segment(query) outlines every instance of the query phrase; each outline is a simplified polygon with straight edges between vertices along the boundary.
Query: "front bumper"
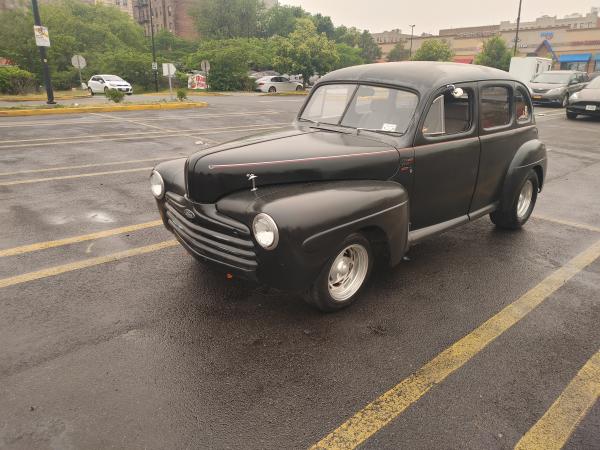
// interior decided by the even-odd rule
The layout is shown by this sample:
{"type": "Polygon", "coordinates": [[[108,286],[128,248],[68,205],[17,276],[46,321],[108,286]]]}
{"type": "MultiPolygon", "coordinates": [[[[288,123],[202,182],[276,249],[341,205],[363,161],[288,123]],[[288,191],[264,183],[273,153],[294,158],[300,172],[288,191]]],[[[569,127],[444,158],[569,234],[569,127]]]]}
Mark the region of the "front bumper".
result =
{"type": "Polygon", "coordinates": [[[549,95],[545,93],[535,93],[531,96],[533,104],[562,104],[563,98],[564,100],[565,95],[564,93],[560,94],[555,94],[549,95]]]}
{"type": "Polygon", "coordinates": [[[600,102],[587,102],[584,101],[571,103],[567,106],[567,112],[575,114],[594,116],[600,116],[600,102]]]}

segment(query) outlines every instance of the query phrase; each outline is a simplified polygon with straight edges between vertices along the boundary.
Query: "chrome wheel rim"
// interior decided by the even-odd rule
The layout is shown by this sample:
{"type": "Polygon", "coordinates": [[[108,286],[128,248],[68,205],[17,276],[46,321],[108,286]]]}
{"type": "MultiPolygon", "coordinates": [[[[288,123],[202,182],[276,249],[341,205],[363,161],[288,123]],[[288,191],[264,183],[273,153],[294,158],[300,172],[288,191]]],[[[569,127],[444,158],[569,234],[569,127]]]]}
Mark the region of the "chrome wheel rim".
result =
{"type": "Polygon", "coordinates": [[[366,277],[369,263],[369,256],[366,248],[358,244],[352,244],[341,251],[333,262],[330,268],[328,280],[328,289],[332,299],[338,302],[342,302],[347,300],[353,296],[361,287],[366,277]]]}
{"type": "Polygon", "coordinates": [[[517,215],[519,219],[523,218],[527,213],[531,204],[533,196],[533,185],[531,180],[527,180],[522,189],[519,195],[517,206],[517,215]]]}

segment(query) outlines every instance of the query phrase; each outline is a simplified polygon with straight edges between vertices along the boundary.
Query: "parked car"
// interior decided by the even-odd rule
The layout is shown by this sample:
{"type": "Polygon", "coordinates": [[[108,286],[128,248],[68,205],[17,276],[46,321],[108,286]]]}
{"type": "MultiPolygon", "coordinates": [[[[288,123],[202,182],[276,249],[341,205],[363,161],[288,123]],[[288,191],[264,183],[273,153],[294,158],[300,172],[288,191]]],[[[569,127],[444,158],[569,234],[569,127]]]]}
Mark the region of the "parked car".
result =
{"type": "Polygon", "coordinates": [[[547,163],[545,145],[539,140],[528,89],[504,71],[481,66],[434,62],[399,62],[345,68],[325,75],[310,93],[293,124],[285,129],[216,146],[184,158],[158,164],[151,174],[150,183],[164,224],[192,256],[228,274],[285,290],[302,292],[309,303],[326,312],[349,306],[358,297],[378,260],[393,266],[401,262],[411,244],[487,215],[499,229],[520,229],[529,219],[544,181],[547,163]]]}
{"type": "Polygon", "coordinates": [[[133,94],[133,90],[131,84],[116,75],[93,75],[88,82],[88,89],[91,95],[98,93],[105,93],[112,88],[123,92],[129,95],[133,94]]]}
{"type": "Polygon", "coordinates": [[[575,119],[579,115],[595,116],[600,117],[600,77],[596,77],[582,90],[573,94],[569,99],[569,103],[566,110],[566,115],[568,119],[575,119]]]}
{"type": "Polygon", "coordinates": [[[570,95],[584,88],[589,79],[587,73],[578,71],[560,70],[555,71],[546,71],[536,76],[529,85],[533,93],[532,99],[535,104],[548,104],[558,106],[566,107],[570,95]]]}
{"type": "Polygon", "coordinates": [[[270,76],[261,78],[256,81],[257,90],[263,92],[274,93],[278,92],[295,91],[299,91],[304,90],[302,83],[293,81],[291,81],[287,78],[282,76],[270,76]]]}

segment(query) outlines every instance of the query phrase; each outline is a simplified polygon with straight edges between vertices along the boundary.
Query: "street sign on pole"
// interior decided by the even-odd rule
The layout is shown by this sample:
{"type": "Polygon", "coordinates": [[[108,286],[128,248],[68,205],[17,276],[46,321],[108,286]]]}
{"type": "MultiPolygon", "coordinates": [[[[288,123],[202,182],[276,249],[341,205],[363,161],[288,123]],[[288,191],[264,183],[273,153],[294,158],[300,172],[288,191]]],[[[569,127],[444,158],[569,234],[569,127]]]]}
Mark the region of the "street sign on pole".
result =
{"type": "Polygon", "coordinates": [[[37,47],[50,47],[49,33],[47,28],[43,26],[34,25],[34,34],[37,47]]]}
{"type": "Polygon", "coordinates": [[[172,85],[172,78],[175,76],[176,70],[175,66],[171,63],[163,63],[162,66],[163,76],[167,76],[168,78],[169,83],[170,99],[173,100],[172,85]]]}
{"type": "Polygon", "coordinates": [[[86,66],[86,61],[84,57],[80,55],[74,55],[71,60],[72,65],[78,69],[80,82],[80,86],[83,90],[84,89],[83,82],[82,83],[81,69],[85,68],[86,66]]]}
{"type": "Polygon", "coordinates": [[[208,60],[203,60],[201,63],[200,68],[201,66],[201,70],[207,73],[210,71],[210,64],[208,60]]]}
{"type": "Polygon", "coordinates": [[[158,69],[158,64],[155,60],[153,63],[152,61],[152,69],[153,71],[157,71],[158,69]]]}

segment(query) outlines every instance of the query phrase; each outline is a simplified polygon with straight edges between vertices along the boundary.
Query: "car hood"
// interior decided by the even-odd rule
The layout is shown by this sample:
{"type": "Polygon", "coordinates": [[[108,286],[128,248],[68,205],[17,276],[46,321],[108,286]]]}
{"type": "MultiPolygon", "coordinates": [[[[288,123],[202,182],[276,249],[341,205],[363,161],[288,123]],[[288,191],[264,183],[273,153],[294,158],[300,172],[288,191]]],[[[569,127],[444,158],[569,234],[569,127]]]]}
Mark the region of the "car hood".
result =
{"type": "Polygon", "coordinates": [[[563,84],[543,83],[537,83],[531,82],[533,83],[529,83],[530,88],[535,89],[549,89],[547,90],[558,88],[565,88],[567,84],[563,84]]]}
{"type": "Polygon", "coordinates": [[[396,149],[391,145],[363,135],[348,134],[305,127],[293,126],[280,131],[256,136],[216,146],[194,154],[188,159],[186,167],[188,196],[194,201],[200,203],[213,203],[225,195],[239,190],[252,189],[254,183],[258,191],[264,186],[288,183],[356,179],[368,179],[387,180],[395,174],[398,168],[399,155],[396,149]],[[257,177],[252,181],[248,179],[252,175],[257,177]]]}
{"type": "Polygon", "coordinates": [[[583,89],[577,93],[577,98],[574,102],[583,101],[591,101],[600,102],[600,89],[583,89]]]}

